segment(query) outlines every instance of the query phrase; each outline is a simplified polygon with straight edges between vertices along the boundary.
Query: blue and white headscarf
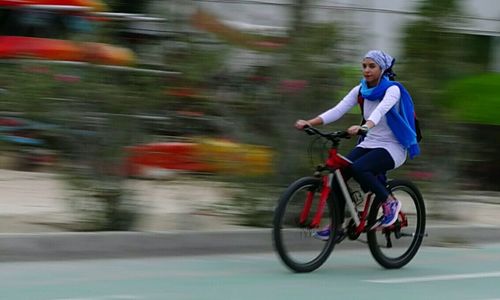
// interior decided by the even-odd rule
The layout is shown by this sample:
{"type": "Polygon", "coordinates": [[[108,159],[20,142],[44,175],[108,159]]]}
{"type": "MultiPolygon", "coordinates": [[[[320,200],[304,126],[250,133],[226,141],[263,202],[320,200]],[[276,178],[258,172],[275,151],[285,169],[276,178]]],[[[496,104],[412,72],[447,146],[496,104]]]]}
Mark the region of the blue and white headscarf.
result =
{"type": "Polygon", "coordinates": [[[366,53],[364,58],[368,58],[373,60],[377,65],[379,65],[382,70],[383,75],[388,76],[394,76],[396,75],[392,72],[392,68],[395,62],[395,59],[391,56],[384,52],[379,50],[371,50],[366,53]]]}
{"type": "Polygon", "coordinates": [[[379,50],[370,50],[365,54],[364,58],[368,58],[371,59],[380,66],[383,71],[384,71],[390,68],[394,65],[395,59],[389,55],[379,50]]]}

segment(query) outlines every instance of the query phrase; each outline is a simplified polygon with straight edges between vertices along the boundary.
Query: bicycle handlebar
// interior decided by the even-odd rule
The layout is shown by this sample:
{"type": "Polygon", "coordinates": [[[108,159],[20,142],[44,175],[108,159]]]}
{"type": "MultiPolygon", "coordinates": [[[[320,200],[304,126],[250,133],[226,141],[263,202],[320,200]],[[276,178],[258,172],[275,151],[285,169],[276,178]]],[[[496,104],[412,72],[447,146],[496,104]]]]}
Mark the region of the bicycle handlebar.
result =
{"type": "Polygon", "coordinates": [[[350,138],[350,135],[346,132],[348,131],[338,131],[327,133],[323,132],[318,129],[313,127],[307,126],[308,127],[304,127],[304,130],[307,134],[312,135],[318,135],[323,137],[329,140],[341,138],[345,138],[346,139],[350,138]]]}
{"type": "MultiPolygon", "coordinates": [[[[309,126],[305,126],[304,131],[309,135],[318,135],[324,138],[333,142],[338,142],[340,138],[341,139],[350,139],[351,135],[346,131],[336,131],[328,133],[323,132],[318,129],[314,127],[309,126]]],[[[361,129],[358,131],[358,135],[366,136],[367,130],[361,129]]]]}

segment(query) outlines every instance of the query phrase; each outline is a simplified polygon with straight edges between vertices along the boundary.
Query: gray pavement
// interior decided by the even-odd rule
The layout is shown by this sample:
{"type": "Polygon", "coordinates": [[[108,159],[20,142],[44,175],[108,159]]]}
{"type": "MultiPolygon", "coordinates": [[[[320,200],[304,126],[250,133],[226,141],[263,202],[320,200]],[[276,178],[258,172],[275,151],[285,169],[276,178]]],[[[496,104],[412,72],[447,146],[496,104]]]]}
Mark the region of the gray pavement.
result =
{"type": "Polygon", "coordinates": [[[200,299],[208,300],[225,298],[243,300],[266,299],[354,299],[358,300],[380,298],[386,299],[425,300],[442,299],[465,300],[488,300],[499,299],[500,293],[498,282],[500,278],[500,244],[483,244],[476,247],[464,248],[450,248],[422,247],[416,257],[404,268],[396,270],[385,270],[377,264],[366,249],[352,250],[336,250],[331,258],[319,269],[311,273],[297,274],[290,272],[273,253],[248,253],[242,254],[176,257],[109,259],[1,263],[0,286],[2,299],[15,300],[35,299],[40,300],[130,300],[200,299]]]}
{"type": "MultiPolygon", "coordinates": [[[[63,183],[54,173],[32,173],[0,170],[0,188],[3,192],[0,201],[0,261],[41,260],[155,256],[216,254],[227,253],[264,252],[272,251],[271,229],[251,228],[234,225],[228,219],[214,215],[200,214],[203,209],[230,198],[231,191],[221,184],[194,178],[183,178],[173,173],[161,180],[134,180],[130,182],[141,208],[141,214],[136,226],[129,232],[72,232],[69,228],[74,216],[63,197],[67,197],[63,183]]],[[[423,245],[465,247],[477,243],[500,242],[500,200],[497,194],[463,193],[440,198],[439,202],[425,194],[429,216],[427,234],[423,245]]],[[[342,248],[367,247],[358,241],[347,241],[338,246],[342,248]]]]}
{"type": "MultiPolygon", "coordinates": [[[[245,253],[272,252],[273,248],[270,229],[241,229],[237,230],[207,231],[149,232],[101,232],[85,233],[69,232],[65,233],[5,234],[0,235],[0,261],[66,260],[72,259],[142,257],[177,256],[245,253]]],[[[493,243],[500,241],[500,226],[481,226],[450,224],[448,225],[430,225],[427,231],[428,236],[424,240],[424,246],[447,247],[470,247],[476,244],[493,243]]],[[[367,248],[362,235],[359,241],[351,241],[347,240],[338,245],[336,249],[352,249],[367,248]]]]}

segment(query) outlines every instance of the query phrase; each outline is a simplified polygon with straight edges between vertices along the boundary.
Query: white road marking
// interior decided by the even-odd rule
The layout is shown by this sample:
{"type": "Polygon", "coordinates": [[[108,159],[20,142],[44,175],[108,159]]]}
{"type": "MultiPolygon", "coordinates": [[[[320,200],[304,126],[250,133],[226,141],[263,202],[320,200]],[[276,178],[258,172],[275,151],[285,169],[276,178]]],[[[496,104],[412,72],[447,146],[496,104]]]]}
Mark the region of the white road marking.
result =
{"type": "Polygon", "coordinates": [[[383,279],[365,280],[365,282],[390,284],[403,283],[430,282],[428,281],[447,281],[468,279],[489,278],[500,277],[500,272],[485,272],[483,273],[472,273],[460,274],[440,275],[426,276],[418,277],[396,278],[383,279]]]}
{"type": "Polygon", "coordinates": [[[137,296],[127,295],[110,295],[108,296],[98,296],[88,297],[80,298],[82,297],[76,298],[60,298],[54,300],[133,300],[142,299],[137,296]]]}
{"type": "Polygon", "coordinates": [[[426,229],[444,229],[463,228],[492,228],[492,229],[496,228],[500,228],[500,226],[499,225],[489,224],[436,224],[434,225],[428,225],[427,224],[426,229]]]}

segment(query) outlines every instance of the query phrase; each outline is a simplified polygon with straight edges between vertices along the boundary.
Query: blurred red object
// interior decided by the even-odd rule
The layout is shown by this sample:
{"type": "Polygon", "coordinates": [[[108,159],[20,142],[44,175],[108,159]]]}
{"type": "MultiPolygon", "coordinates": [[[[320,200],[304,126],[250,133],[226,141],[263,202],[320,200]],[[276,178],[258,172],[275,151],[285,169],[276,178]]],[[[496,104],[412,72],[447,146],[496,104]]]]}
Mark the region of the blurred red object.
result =
{"type": "Polygon", "coordinates": [[[289,79],[287,80],[282,80],[279,88],[282,93],[294,93],[302,91],[307,87],[308,83],[308,81],[304,80],[293,80],[289,79]]]}
{"type": "Polygon", "coordinates": [[[148,177],[172,173],[172,171],[183,171],[201,173],[221,173],[237,175],[250,176],[268,174],[272,173],[272,155],[271,150],[267,147],[255,145],[237,143],[222,139],[203,138],[199,138],[194,142],[174,142],[152,143],[128,147],[127,152],[126,171],[129,176],[138,177],[148,177]]]}
{"type": "Polygon", "coordinates": [[[132,52],[127,49],[115,46],[99,43],[92,43],[86,42],[78,43],[70,41],[54,39],[17,36],[0,36],[0,58],[34,58],[65,61],[78,61],[114,65],[130,65],[134,62],[135,58],[132,52]]]}
{"type": "Polygon", "coordinates": [[[434,179],[435,175],[433,172],[421,171],[413,171],[409,173],[409,176],[413,179],[419,181],[430,181],[434,179]]]}
{"type": "Polygon", "coordinates": [[[87,62],[97,64],[123,66],[132,66],[135,62],[135,54],[129,49],[104,43],[86,42],[79,42],[71,40],[72,30],[66,24],[66,18],[78,18],[93,22],[92,16],[106,9],[106,5],[97,0],[0,0],[0,5],[11,25],[7,26],[0,38],[0,59],[24,58],[63,61],[87,62]],[[59,33],[53,29],[56,28],[65,34],[59,33]],[[37,20],[34,24],[30,19],[37,20]]]}
{"type": "Polygon", "coordinates": [[[101,11],[106,10],[106,5],[102,2],[98,0],[0,0],[0,6],[13,6],[17,7],[26,6],[35,6],[33,5],[40,6],[65,6],[69,7],[73,6],[82,7],[88,8],[95,11],[101,11]]]}
{"type": "Polygon", "coordinates": [[[79,47],[75,43],[68,41],[52,39],[17,36],[0,36],[0,58],[38,57],[39,58],[55,60],[64,60],[79,61],[83,60],[83,54],[79,47]]]}
{"type": "Polygon", "coordinates": [[[200,94],[198,90],[192,88],[186,87],[174,87],[166,90],[166,94],[170,96],[178,97],[183,98],[192,98],[198,96],[200,94]]]}
{"type": "Polygon", "coordinates": [[[54,74],[54,79],[57,81],[68,83],[76,83],[80,82],[80,78],[79,76],[63,74],[56,74],[55,76],[54,74]]]}
{"type": "Polygon", "coordinates": [[[199,158],[199,145],[195,143],[170,142],[164,143],[152,143],[129,147],[128,150],[129,155],[127,162],[128,175],[140,177],[149,169],[179,170],[183,171],[200,172],[214,172],[215,168],[206,163],[202,162],[199,158]]]}

